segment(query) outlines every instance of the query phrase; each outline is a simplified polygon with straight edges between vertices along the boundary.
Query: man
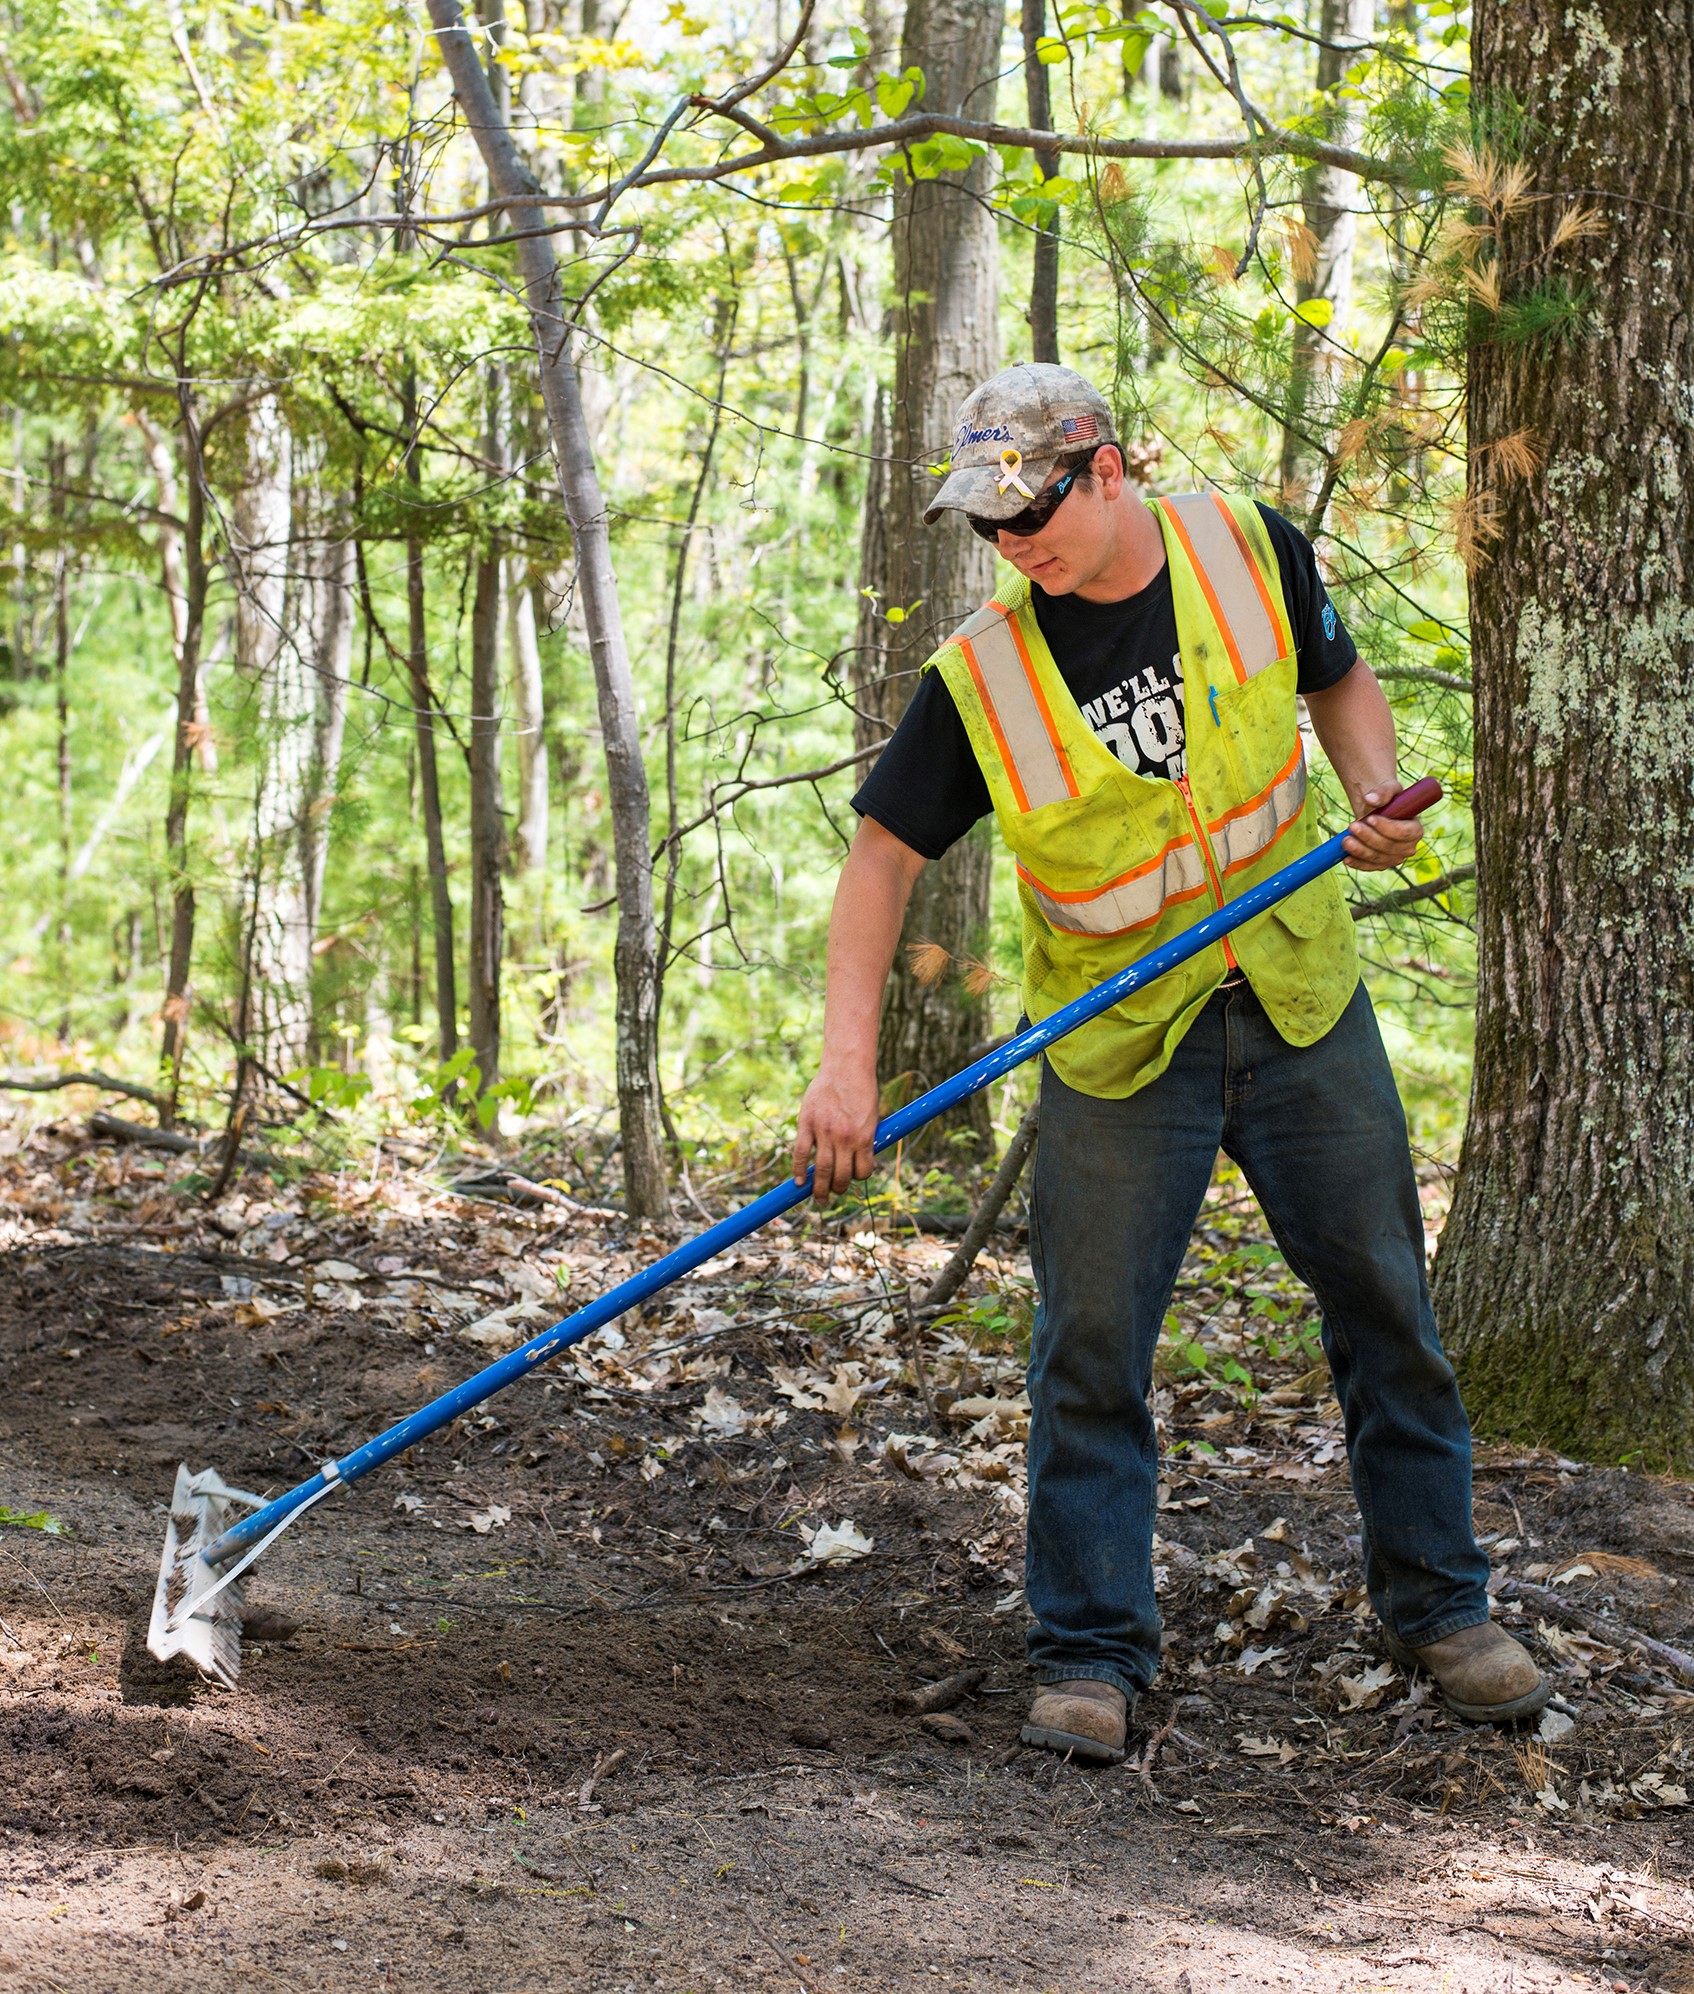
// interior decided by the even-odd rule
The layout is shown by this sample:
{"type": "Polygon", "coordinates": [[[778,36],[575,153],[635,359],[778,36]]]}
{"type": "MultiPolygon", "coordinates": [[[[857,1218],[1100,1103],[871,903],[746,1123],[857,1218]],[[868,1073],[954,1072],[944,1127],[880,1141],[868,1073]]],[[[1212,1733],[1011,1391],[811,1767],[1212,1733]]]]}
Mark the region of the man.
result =
{"type": "MultiPolygon", "coordinates": [[[[1100,1762],[1122,1759],[1129,1705],[1155,1674],[1161,1641],[1150,1563],[1158,1461],[1147,1397],[1158,1332],[1220,1148],[1244,1169],[1288,1262],[1317,1294],[1361,1512],[1368,1591],[1395,1659],[1433,1674],[1451,1708],[1472,1721],[1510,1721],[1539,1711],[1550,1690],[1527,1651],[1489,1621],[1488,1564],[1472,1536],[1469,1427],[1429,1306],[1420,1210],[1402,1112],[1358,968],[1345,900],[1332,872],[1052,1047],[1044,1060],[1030,1240],[1038,1303],[1029,1374],[1028,1650],[1038,1685],[1024,1741],[1100,1762]]],[[[1370,814],[1399,791],[1392,714],[1325,594],[1309,542],[1268,508],[1204,493],[1147,503],[1128,482],[1105,400],[1072,370],[1028,363],[1003,371],[964,403],[949,470],[925,521],[958,511],[1016,573],[932,658],[905,715],[854,802],[862,820],[838,886],[830,929],[823,1060],[800,1108],[794,1170],[814,1159],[820,1200],[870,1173],[878,1097],[875,1057],[881,996],[917,873],[992,809],[1019,865],[1026,1013],[1039,1020],[1318,843],[1297,719],[1297,694],[1357,814],[1344,849],[1357,870],[1393,868],[1416,851],[1422,827],[1370,814]]]]}

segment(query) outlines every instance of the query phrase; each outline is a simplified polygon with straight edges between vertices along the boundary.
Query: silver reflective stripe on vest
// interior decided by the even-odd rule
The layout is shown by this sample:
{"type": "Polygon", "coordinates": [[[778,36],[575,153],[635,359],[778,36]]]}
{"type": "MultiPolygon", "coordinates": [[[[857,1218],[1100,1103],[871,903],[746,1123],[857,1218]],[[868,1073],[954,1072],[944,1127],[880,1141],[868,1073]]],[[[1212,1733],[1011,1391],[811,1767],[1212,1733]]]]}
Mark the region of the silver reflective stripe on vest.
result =
{"type": "Polygon", "coordinates": [[[1253,807],[1231,817],[1211,831],[1211,844],[1220,873],[1227,874],[1259,856],[1300,813],[1306,797],[1307,773],[1303,747],[1297,746],[1293,763],[1253,807]]]}
{"type": "Polygon", "coordinates": [[[1075,787],[1049,729],[1007,616],[991,604],[967,621],[953,637],[968,661],[1021,808],[1029,812],[1076,795],[1075,787]]]}
{"type": "Polygon", "coordinates": [[[1018,870],[1043,915],[1053,928],[1066,932],[1096,935],[1113,935],[1154,922],[1169,902],[1204,890],[1207,882],[1201,853],[1191,838],[1171,847],[1150,865],[1084,897],[1060,897],[1042,886],[1020,862],[1018,870]]]}
{"type": "Polygon", "coordinates": [[[1218,501],[1208,494],[1183,494],[1160,501],[1176,514],[1221,612],[1241,662],[1242,675],[1249,679],[1276,662],[1281,654],[1278,637],[1248,562],[1218,501]]]}

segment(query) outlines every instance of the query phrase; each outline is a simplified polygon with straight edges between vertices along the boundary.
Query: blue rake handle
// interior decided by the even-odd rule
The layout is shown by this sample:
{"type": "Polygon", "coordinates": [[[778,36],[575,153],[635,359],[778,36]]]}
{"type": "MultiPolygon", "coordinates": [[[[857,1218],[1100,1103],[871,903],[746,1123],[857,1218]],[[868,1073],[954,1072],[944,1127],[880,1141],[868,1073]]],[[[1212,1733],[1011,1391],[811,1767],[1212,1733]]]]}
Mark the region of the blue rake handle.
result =
{"type": "MultiPolygon", "coordinates": [[[[812,1171],[801,1181],[785,1181],[562,1321],[495,1362],[257,1511],[205,1547],[205,1561],[219,1566],[247,1551],[335,1485],[359,1479],[639,1304],[811,1195],[812,1171]]],[[[1344,830],[1174,938],[879,1122],[873,1148],[882,1152],[1131,994],[1191,958],[1337,864],[1343,857],[1344,830]]],[[[1374,814],[1412,819],[1441,798],[1438,781],[1424,777],[1374,814]]]]}

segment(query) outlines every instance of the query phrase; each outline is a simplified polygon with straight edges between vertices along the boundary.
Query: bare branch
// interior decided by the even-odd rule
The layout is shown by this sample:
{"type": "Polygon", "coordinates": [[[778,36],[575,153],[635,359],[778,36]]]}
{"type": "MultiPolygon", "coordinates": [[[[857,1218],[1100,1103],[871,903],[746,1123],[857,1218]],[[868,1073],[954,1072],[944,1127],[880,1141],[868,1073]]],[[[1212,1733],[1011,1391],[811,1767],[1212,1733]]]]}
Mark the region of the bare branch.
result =
{"type": "Polygon", "coordinates": [[[1451,869],[1434,880],[1350,904],[1351,917],[1356,921],[1399,911],[1422,902],[1443,896],[1458,886],[1475,879],[1476,863],[1470,862],[1451,869]]]}

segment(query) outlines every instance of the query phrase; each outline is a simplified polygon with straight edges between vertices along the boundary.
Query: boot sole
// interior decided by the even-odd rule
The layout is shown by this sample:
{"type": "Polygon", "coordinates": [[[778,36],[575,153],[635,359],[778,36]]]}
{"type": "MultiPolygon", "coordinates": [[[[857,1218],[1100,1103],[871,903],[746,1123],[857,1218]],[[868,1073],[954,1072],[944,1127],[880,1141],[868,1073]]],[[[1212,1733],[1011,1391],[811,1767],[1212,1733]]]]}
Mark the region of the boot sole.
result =
{"type": "Polygon", "coordinates": [[[1027,1724],[1022,1727],[1020,1735],[1022,1743],[1091,1762],[1115,1765],[1124,1762],[1126,1755],[1124,1748],[1110,1746],[1096,1739],[1055,1729],[1027,1724]]]}
{"type": "Polygon", "coordinates": [[[1475,1723],[1509,1724],[1536,1715],[1546,1707],[1552,1695],[1552,1686],[1543,1675],[1534,1689],[1517,1698],[1496,1704],[1473,1704],[1453,1696],[1440,1682],[1439,1677],[1420,1660],[1409,1646],[1387,1630],[1383,1629],[1384,1642],[1392,1658],[1409,1674],[1421,1671],[1435,1683],[1446,1707],[1465,1721],[1475,1723]]]}

